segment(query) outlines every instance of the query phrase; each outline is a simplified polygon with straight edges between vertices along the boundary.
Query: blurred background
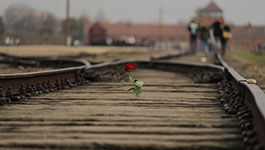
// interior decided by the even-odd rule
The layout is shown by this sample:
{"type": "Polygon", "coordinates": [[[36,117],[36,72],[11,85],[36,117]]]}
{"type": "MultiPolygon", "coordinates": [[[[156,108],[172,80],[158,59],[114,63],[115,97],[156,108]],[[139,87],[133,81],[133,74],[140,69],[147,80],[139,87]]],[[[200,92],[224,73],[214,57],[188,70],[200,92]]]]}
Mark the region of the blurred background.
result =
{"type": "Polygon", "coordinates": [[[90,32],[92,25],[96,23],[100,23],[97,28],[103,27],[104,37],[105,41],[97,44],[125,44],[148,45],[154,44],[158,41],[170,43],[177,48],[187,48],[189,39],[186,27],[189,22],[192,18],[197,17],[199,23],[208,20],[208,24],[221,17],[225,19],[232,27],[233,38],[230,45],[234,49],[264,49],[265,43],[265,24],[264,13],[265,1],[261,0],[255,0],[251,1],[245,0],[224,0],[220,1],[204,0],[178,0],[174,1],[170,0],[133,0],[135,1],[127,0],[70,0],[67,7],[67,0],[7,0],[0,0],[0,23],[1,45],[50,44],[66,44],[66,34],[69,34],[68,44],[73,45],[91,45],[90,32]],[[69,21],[69,30],[67,25],[69,21]]]}
{"type": "MultiPolygon", "coordinates": [[[[103,57],[97,61],[102,61],[119,59],[146,57],[162,54],[161,50],[168,51],[179,51],[191,49],[189,24],[194,20],[201,26],[210,27],[217,21],[228,24],[232,35],[227,42],[227,54],[226,61],[239,72],[248,78],[257,78],[265,83],[265,21],[264,17],[265,11],[265,0],[259,0],[166,0],[68,0],[0,0],[0,52],[16,55],[65,55],[79,53],[113,53],[118,49],[118,53],[103,57]],[[130,52],[126,55],[121,55],[121,52],[130,52]],[[144,56],[141,52],[147,52],[144,56]]],[[[203,41],[198,38],[197,42],[198,58],[204,57],[208,57],[208,51],[204,51],[203,41]]],[[[202,63],[207,62],[207,59],[199,59],[202,63]]],[[[193,58],[189,60],[197,60],[193,58]]]]}

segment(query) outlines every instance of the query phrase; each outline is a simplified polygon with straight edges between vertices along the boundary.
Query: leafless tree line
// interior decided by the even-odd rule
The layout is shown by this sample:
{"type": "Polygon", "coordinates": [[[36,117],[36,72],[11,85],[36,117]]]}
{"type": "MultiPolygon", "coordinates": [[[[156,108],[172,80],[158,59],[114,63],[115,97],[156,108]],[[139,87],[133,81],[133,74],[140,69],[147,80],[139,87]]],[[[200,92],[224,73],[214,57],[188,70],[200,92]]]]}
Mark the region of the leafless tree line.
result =
{"type": "MultiPolygon", "coordinates": [[[[64,44],[65,24],[65,20],[59,19],[51,13],[47,11],[42,11],[36,10],[25,4],[18,3],[20,4],[13,4],[8,7],[5,12],[3,17],[0,17],[0,40],[2,44],[5,37],[10,36],[21,39],[21,44],[64,44]]],[[[70,25],[72,38],[82,41],[83,39],[83,25],[89,22],[89,18],[85,16],[81,16],[78,18],[71,18],[70,25]]]]}

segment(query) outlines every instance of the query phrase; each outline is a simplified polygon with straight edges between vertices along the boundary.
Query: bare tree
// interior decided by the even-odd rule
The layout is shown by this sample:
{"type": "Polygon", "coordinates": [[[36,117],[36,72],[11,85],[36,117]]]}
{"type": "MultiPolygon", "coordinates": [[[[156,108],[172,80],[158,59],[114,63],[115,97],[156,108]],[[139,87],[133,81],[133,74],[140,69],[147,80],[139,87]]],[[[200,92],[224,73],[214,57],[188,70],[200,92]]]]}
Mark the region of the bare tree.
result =
{"type": "Polygon", "coordinates": [[[53,38],[60,39],[61,39],[59,21],[54,15],[47,11],[35,10],[30,7],[29,6],[24,4],[19,3],[17,4],[13,4],[8,7],[5,12],[4,18],[6,30],[8,34],[10,34],[15,37],[20,37],[21,39],[22,37],[21,42],[26,42],[24,43],[30,44],[53,43],[57,43],[56,41],[52,40],[53,38]]]}
{"type": "Polygon", "coordinates": [[[98,22],[102,22],[106,21],[106,17],[104,11],[100,10],[99,10],[96,15],[95,17],[95,21],[98,22]]]}
{"type": "Polygon", "coordinates": [[[58,31],[58,22],[56,18],[50,13],[46,11],[37,11],[24,4],[14,4],[9,6],[5,12],[5,20],[8,32],[19,32],[34,33],[47,34],[51,35],[58,31]]]}
{"type": "Polygon", "coordinates": [[[51,35],[55,35],[59,33],[59,28],[58,21],[52,14],[48,14],[46,18],[42,20],[40,32],[42,34],[51,35]]]}
{"type": "MultiPolygon", "coordinates": [[[[84,25],[90,22],[89,18],[85,15],[82,15],[78,18],[70,18],[70,32],[71,36],[75,41],[75,39],[83,41],[83,31],[84,25]]],[[[64,36],[65,34],[65,23],[66,23],[64,19],[62,22],[61,28],[62,28],[61,32],[64,36]]]]}
{"type": "Polygon", "coordinates": [[[23,30],[29,27],[33,22],[31,22],[31,20],[33,21],[31,17],[32,17],[33,9],[28,6],[24,4],[20,4],[21,3],[17,4],[13,4],[8,7],[5,12],[4,18],[5,22],[5,26],[6,26],[8,32],[13,32],[20,29],[24,29],[23,30]]]}

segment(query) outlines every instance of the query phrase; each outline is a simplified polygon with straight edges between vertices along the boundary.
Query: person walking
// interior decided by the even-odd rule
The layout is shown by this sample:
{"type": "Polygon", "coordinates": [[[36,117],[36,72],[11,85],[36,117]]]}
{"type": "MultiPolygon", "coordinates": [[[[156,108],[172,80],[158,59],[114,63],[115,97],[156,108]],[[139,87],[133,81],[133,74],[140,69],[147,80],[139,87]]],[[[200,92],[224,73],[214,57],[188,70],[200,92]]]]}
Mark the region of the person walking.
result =
{"type": "Polygon", "coordinates": [[[223,19],[222,26],[222,30],[221,45],[221,52],[222,56],[224,56],[226,52],[227,46],[228,39],[229,41],[232,37],[230,26],[226,24],[226,23],[223,19]]]}
{"type": "Polygon", "coordinates": [[[197,37],[198,33],[199,25],[197,22],[197,20],[198,19],[194,18],[192,20],[188,25],[188,30],[190,34],[190,49],[192,53],[197,53],[197,37]]]}
{"type": "Polygon", "coordinates": [[[215,43],[214,41],[214,46],[213,46],[215,50],[216,51],[221,49],[221,40],[223,32],[222,28],[221,23],[220,21],[215,21],[211,26],[211,27],[213,31],[214,39],[215,43]]]}
{"type": "Polygon", "coordinates": [[[202,45],[203,50],[205,54],[209,53],[209,41],[208,43],[210,36],[209,29],[207,25],[202,25],[199,29],[199,35],[202,45]]]}

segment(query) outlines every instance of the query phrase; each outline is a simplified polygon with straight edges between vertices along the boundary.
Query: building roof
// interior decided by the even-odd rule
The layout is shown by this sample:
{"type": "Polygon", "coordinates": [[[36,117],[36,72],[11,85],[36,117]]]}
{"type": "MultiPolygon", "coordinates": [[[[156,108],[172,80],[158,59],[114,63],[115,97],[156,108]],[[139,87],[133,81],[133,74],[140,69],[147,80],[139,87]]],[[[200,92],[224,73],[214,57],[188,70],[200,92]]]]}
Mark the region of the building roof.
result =
{"type": "Polygon", "coordinates": [[[212,1],[204,8],[200,10],[204,11],[222,11],[222,9],[215,3],[213,2],[215,1],[212,1]]]}

